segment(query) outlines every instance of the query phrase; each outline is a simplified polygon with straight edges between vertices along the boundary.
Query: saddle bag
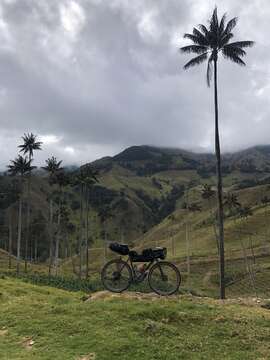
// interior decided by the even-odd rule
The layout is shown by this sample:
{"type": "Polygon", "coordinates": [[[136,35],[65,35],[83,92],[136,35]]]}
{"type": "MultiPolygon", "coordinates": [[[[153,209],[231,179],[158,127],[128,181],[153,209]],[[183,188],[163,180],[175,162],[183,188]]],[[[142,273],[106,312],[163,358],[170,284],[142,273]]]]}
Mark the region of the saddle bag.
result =
{"type": "Polygon", "coordinates": [[[128,255],[129,253],[129,249],[128,245],[124,244],[115,243],[111,243],[109,246],[109,247],[112,251],[117,253],[121,255],[128,255]]]}

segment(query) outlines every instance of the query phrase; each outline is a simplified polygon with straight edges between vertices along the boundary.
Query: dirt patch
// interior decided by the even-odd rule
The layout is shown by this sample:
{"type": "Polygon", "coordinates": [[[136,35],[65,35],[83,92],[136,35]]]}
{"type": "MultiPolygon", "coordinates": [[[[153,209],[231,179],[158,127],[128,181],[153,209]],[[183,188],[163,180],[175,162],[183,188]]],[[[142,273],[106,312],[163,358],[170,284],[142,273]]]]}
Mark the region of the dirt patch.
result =
{"type": "Polygon", "coordinates": [[[28,338],[24,338],[21,344],[22,344],[23,347],[28,350],[31,350],[35,342],[34,341],[32,338],[26,337],[28,338]]]}
{"type": "Polygon", "coordinates": [[[4,329],[0,329],[0,336],[4,336],[8,334],[8,330],[3,328],[4,329]]]}
{"type": "Polygon", "coordinates": [[[96,354],[94,353],[90,353],[90,354],[82,356],[83,357],[77,357],[76,360],[96,360],[96,354]]]}
{"type": "Polygon", "coordinates": [[[192,295],[181,295],[161,296],[154,293],[149,293],[131,292],[127,291],[122,293],[113,293],[105,290],[103,291],[99,291],[84,297],[82,300],[88,302],[90,301],[118,299],[137,300],[137,301],[144,300],[154,301],[162,299],[175,301],[179,301],[184,300],[193,301],[197,303],[201,303],[217,305],[234,305],[253,306],[266,308],[266,304],[270,304],[269,299],[255,298],[238,298],[222,300],[205,297],[199,297],[192,295]]]}
{"type": "Polygon", "coordinates": [[[152,301],[166,298],[175,299],[175,300],[179,298],[179,296],[167,296],[169,297],[159,295],[154,293],[149,293],[131,292],[125,291],[127,292],[119,293],[114,293],[107,291],[101,291],[91,294],[82,300],[89,302],[88,301],[104,300],[117,299],[121,299],[142,300],[150,300],[152,301]]]}

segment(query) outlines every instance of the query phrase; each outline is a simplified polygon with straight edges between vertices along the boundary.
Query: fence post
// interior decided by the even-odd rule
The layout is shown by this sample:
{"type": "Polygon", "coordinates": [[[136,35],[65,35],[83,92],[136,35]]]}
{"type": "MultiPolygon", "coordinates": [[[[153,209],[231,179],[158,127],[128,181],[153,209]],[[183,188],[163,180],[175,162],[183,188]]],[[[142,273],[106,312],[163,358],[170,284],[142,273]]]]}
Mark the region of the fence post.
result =
{"type": "Polygon", "coordinates": [[[171,234],[171,243],[172,251],[172,255],[175,256],[175,240],[173,234],[172,236],[172,231],[171,234]]]}
{"type": "Polygon", "coordinates": [[[103,261],[105,265],[106,262],[107,254],[107,231],[105,231],[104,247],[104,257],[103,261]]]}
{"type": "Polygon", "coordinates": [[[190,244],[189,233],[189,229],[188,222],[185,223],[186,233],[186,255],[187,273],[187,286],[189,292],[190,290],[190,244]]]}

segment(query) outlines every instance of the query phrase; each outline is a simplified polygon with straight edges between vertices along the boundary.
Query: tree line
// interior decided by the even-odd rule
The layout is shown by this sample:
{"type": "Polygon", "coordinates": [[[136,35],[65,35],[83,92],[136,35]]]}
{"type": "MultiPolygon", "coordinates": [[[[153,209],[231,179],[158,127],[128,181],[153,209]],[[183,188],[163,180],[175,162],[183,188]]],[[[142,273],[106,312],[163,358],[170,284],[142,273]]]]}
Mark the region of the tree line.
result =
{"type": "Polygon", "coordinates": [[[24,261],[24,271],[27,272],[29,261],[37,261],[39,250],[48,242],[47,246],[48,254],[43,255],[48,263],[48,272],[50,276],[58,274],[60,253],[62,248],[62,257],[66,258],[75,252],[79,259],[78,271],[74,270],[80,278],[89,276],[89,248],[91,241],[89,226],[89,197],[91,189],[98,181],[98,172],[89,165],[84,166],[73,172],[69,172],[62,166],[63,162],[54,156],[47,159],[41,168],[48,176],[43,176],[48,188],[39,187],[46,195],[46,208],[41,211],[34,211],[35,203],[42,200],[35,198],[36,194],[37,180],[33,181],[37,168],[34,164],[34,152],[42,150],[42,142],[38,140],[38,136],[28,132],[22,138],[23,142],[18,146],[19,152],[15,159],[7,165],[7,173],[2,176],[1,187],[1,197],[0,208],[6,210],[8,226],[8,238],[9,268],[14,252],[16,256],[16,271],[18,275],[21,271],[22,264],[24,261]],[[69,189],[75,189],[79,199],[79,222],[76,226],[72,220],[70,214],[70,206],[68,201],[69,189]],[[71,249],[71,243],[67,237],[75,234],[78,227],[79,233],[75,238],[75,249],[71,249]],[[38,245],[38,238],[44,233],[42,240],[38,245]],[[16,238],[16,249],[14,249],[14,234],[16,238]],[[11,181],[5,180],[7,174],[11,181]]]}

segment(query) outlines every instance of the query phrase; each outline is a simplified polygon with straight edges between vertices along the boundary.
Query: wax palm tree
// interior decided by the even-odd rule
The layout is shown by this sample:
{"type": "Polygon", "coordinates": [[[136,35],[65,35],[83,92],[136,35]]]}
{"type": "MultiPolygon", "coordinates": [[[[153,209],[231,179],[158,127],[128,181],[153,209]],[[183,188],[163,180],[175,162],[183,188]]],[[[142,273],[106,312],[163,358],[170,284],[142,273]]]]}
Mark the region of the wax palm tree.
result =
{"type": "Polygon", "coordinates": [[[240,218],[245,219],[249,218],[248,217],[253,215],[253,212],[251,206],[242,206],[244,207],[239,207],[239,214],[240,218]]]}
{"type": "Polygon", "coordinates": [[[92,186],[98,181],[97,177],[99,172],[93,169],[88,165],[84,170],[85,172],[85,177],[84,181],[85,185],[86,205],[86,278],[90,277],[89,276],[89,193],[92,186]]]}
{"type": "Polygon", "coordinates": [[[17,248],[17,274],[19,273],[19,269],[21,256],[21,246],[22,224],[22,201],[23,185],[23,181],[26,175],[27,175],[36,167],[31,165],[32,161],[32,159],[28,160],[28,159],[19,155],[15,160],[11,160],[11,164],[9,165],[8,166],[8,171],[11,176],[19,176],[20,178],[20,189],[19,204],[18,223],[18,227],[17,248]]]}
{"type": "Polygon", "coordinates": [[[63,171],[58,171],[55,176],[56,178],[56,182],[59,188],[59,198],[58,202],[57,219],[57,231],[56,235],[55,252],[54,260],[55,274],[58,275],[59,252],[60,242],[60,237],[62,234],[61,223],[62,215],[64,212],[64,188],[70,184],[70,179],[68,175],[62,170],[63,171]]]}
{"type": "MultiPolygon", "coordinates": [[[[27,133],[22,137],[23,143],[24,144],[19,145],[20,150],[23,154],[28,156],[28,160],[32,160],[33,159],[33,155],[35,150],[41,150],[41,148],[42,142],[38,141],[37,140],[37,136],[32,133],[27,133]]],[[[31,176],[31,171],[30,171],[28,179],[27,198],[27,225],[25,243],[25,272],[27,272],[27,267],[28,249],[30,233],[30,198],[31,176]]]]}
{"type": "Polygon", "coordinates": [[[215,194],[215,191],[213,190],[211,185],[207,184],[203,184],[202,192],[201,194],[202,198],[208,200],[212,198],[215,194]]]}
{"type": "MultiPolygon", "coordinates": [[[[58,161],[56,157],[53,156],[45,161],[47,165],[42,168],[49,174],[49,182],[51,186],[52,187],[56,182],[56,174],[60,171],[62,170],[61,163],[62,165],[62,160],[58,161]]],[[[51,275],[51,271],[53,262],[53,201],[52,192],[49,197],[49,227],[50,239],[49,260],[49,275],[51,275]]]]}
{"type": "Polygon", "coordinates": [[[80,190],[80,212],[79,229],[80,233],[78,238],[78,242],[79,262],[79,277],[81,280],[82,276],[82,260],[83,262],[82,256],[83,256],[82,252],[83,236],[83,197],[85,182],[85,175],[82,169],[83,168],[80,168],[79,173],[75,176],[74,183],[75,186],[79,186],[80,190]]]}
{"type": "Polygon", "coordinates": [[[241,206],[240,201],[239,203],[238,198],[236,194],[232,193],[227,193],[225,197],[224,206],[228,207],[230,214],[232,214],[233,209],[239,209],[241,206]]]}
{"type": "Polygon", "coordinates": [[[80,232],[78,245],[79,255],[79,277],[82,278],[83,248],[82,250],[83,244],[83,233],[84,205],[83,203],[84,193],[86,193],[86,225],[87,229],[86,240],[87,247],[86,252],[87,272],[86,276],[88,276],[88,263],[89,265],[88,252],[89,243],[88,238],[88,224],[89,202],[89,189],[93,184],[93,183],[97,181],[97,172],[89,166],[85,166],[80,168],[79,173],[75,177],[74,181],[74,185],[79,185],[80,189],[80,232]]]}
{"type": "Polygon", "coordinates": [[[47,166],[42,167],[44,170],[48,172],[50,178],[50,182],[52,183],[54,182],[56,173],[57,173],[61,170],[63,170],[62,166],[61,168],[62,160],[58,161],[56,157],[52,156],[53,157],[49,158],[45,161],[46,165],[47,166]]]}
{"type": "Polygon", "coordinates": [[[28,155],[28,158],[29,160],[33,158],[34,151],[37,150],[41,150],[42,143],[41,141],[37,141],[37,135],[35,135],[32,133],[26,133],[22,138],[23,142],[24,143],[18,146],[20,148],[20,152],[23,152],[24,155],[28,155]]]}
{"type": "Polygon", "coordinates": [[[114,216],[111,209],[112,208],[108,205],[100,208],[98,215],[102,228],[101,234],[101,238],[103,238],[104,242],[104,263],[106,260],[107,249],[108,233],[108,220],[114,216]]]}
{"type": "Polygon", "coordinates": [[[217,249],[218,255],[219,253],[219,240],[217,235],[216,224],[216,216],[215,211],[214,213],[212,209],[211,202],[212,199],[215,195],[215,191],[213,190],[211,185],[207,184],[203,184],[202,192],[201,193],[201,197],[205,200],[207,200],[209,209],[210,211],[210,215],[213,220],[213,226],[214,234],[216,242],[217,249]]]}
{"type": "Polygon", "coordinates": [[[245,64],[241,57],[246,55],[244,48],[253,46],[253,41],[244,41],[230,42],[234,35],[232,32],[237,23],[237,18],[233,18],[226,23],[226,14],[223,15],[220,21],[217,12],[217,8],[215,8],[207,26],[200,24],[197,28],[193,28],[193,34],[184,34],[184,38],[191,40],[193,44],[181,48],[182,53],[194,53],[197,55],[184,65],[185,70],[207,61],[207,83],[209,87],[214,67],[214,92],[215,114],[215,149],[216,157],[217,179],[217,189],[219,232],[220,260],[220,297],[225,299],[225,273],[224,240],[223,209],[222,186],[221,162],[219,132],[218,111],[217,76],[217,68],[218,58],[219,54],[237,64],[244,66],[245,64]]]}

